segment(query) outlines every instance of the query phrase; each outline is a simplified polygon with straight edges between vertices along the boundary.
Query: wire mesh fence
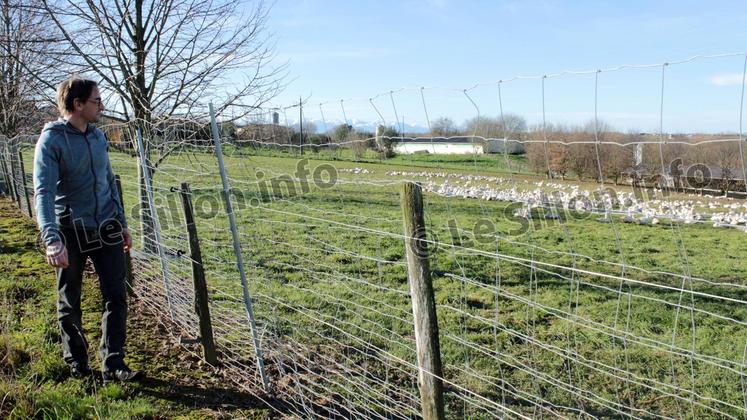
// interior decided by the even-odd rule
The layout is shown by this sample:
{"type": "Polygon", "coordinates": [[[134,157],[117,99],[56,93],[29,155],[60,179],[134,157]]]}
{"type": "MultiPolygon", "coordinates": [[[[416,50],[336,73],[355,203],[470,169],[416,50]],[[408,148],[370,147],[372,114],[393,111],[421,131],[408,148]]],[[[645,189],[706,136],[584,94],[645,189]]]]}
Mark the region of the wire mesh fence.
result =
{"type": "MultiPolygon", "coordinates": [[[[441,158],[439,153],[405,155],[400,147],[422,143],[426,148],[465,144],[464,135],[393,135],[384,131],[303,138],[286,125],[261,121],[284,108],[264,109],[238,133],[235,126],[199,118],[102,126],[111,141],[110,160],[121,181],[127,215],[137,243],[133,268],[135,293],[189,350],[200,353],[200,320],[195,307],[195,289],[180,184],[188,183],[207,284],[212,327],[221,371],[225,378],[251,391],[280,413],[308,418],[414,418],[422,415],[416,330],[423,327],[414,321],[400,195],[403,183],[418,183],[424,191],[425,241],[437,317],[445,412],[448,418],[538,417],[747,418],[747,260],[741,247],[745,226],[743,137],[741,133],[697,139],[670,139],[662,132],[654,137],[616,138],[594,123],[588,131],[555,130],[544,119],[546,77],[529,78],[542,83],[543,125],[517,139],[506,130],[466,135],[470,151],[463,160],[441,158]],[[692,184],[695,175],[671,170],[699,155],[717,156],[728,155],[730,172],[709,186],[692,184]],[[522,145],[527,158],[516,158],[507,144],[522,145]],[[491,142],[504,146],[498,153],[482,154],[491,142]]],[[[33,139],[4,139],[0,146],[3,189],[26,211],[34,207],[30,173],[33,139]]],[[[343,132],[355,110],[353,99],[319,105],[325,133],[332,132],[328,106],[339,106],[344,115],[343,132]]],[[[380,99],[390,99],[394,125],[399,123],[397,91],[364,100],[386,124],[380,99]]],[[[412,90],[428,116],[430,87],[412,90]]],[[[483,118],[483,103],[472,90],[460,90],[483,118]]],[[[498,119],[506,120],[502,91],[498,91],[498,119]]],[[[592,77],[597,98],[598,77],[608,71],[583,73],[592,77]]]]}

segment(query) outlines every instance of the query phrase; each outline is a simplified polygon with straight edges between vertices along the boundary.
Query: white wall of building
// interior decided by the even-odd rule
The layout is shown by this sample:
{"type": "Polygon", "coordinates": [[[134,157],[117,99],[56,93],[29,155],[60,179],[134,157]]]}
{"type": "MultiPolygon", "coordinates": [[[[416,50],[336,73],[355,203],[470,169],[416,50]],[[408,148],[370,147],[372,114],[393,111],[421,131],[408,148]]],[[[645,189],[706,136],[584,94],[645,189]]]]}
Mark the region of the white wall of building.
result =
{"type": "Polygon", "coordinates": [[[395,144],[394,149],[396,153],[405,154],[409,154],[426,151],[433,154],[483,154],[483,146],[479,144],[461,143],[435,143],[431,144],[430,142],[408,142],[395,144]]]}

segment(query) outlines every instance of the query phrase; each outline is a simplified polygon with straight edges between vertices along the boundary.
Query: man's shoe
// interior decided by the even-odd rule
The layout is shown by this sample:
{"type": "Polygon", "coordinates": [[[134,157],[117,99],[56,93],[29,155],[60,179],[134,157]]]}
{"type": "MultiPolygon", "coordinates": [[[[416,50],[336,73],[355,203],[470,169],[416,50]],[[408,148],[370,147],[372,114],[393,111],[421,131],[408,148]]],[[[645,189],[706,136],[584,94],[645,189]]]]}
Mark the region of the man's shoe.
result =
{"type": "Polygon", "coordinates": [[[79,379],[89,377],[92,375],[92,372],[88,365],[84,363],[71,363],[70,366],[70,372],[72,377],[79,379]]]}
{"type": "Polygon", "coordinates": [[[132,370],[125,366],[119,369],[111,370],[106,370],[102,372],[103,382],[135,382],[144,379],[145,375],[144,371],[138,370],[132,370]]]}

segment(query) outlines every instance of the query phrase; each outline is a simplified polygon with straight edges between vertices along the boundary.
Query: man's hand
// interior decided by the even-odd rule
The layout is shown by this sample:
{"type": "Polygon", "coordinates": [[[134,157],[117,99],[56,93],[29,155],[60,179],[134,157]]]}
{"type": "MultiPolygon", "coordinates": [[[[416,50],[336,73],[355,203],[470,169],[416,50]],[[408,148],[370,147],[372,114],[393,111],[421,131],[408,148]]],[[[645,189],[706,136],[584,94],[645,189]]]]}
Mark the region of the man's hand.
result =
{"type": "Polygon", "coordinates": [[[129,251],[131,249],[132,245],[132,238],[130,233],[128,229],[123,229],[122,233],[123,239],[123,243],[124,249],[125,251],[129,251]]]}
{"type": "Polygon", "coordinates": [[[46,259],[47,263],[54,267],[61,268],[67,268],[69,263],[67,249],[61,241],[57,241],[50,244],[46,247],[46,259]]]}

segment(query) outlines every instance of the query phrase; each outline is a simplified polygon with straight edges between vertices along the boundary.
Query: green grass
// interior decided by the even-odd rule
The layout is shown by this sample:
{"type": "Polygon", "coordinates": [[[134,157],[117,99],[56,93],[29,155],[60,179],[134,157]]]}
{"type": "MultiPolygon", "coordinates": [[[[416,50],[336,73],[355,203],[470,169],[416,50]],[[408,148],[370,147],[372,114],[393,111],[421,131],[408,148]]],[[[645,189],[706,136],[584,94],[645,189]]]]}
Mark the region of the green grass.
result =
{"type": "MultiPolygon", "coordinates": [[[[307,147],[304,151],[303,157],[319,161],[338,161],[362,163],[369,163],[405,166],[412,169],[416,168],[449,169],[464,171],[478,171],[482,173],[502,173],[511,172],[519,174],[531,174],[525,155],[508,155],[508,163],[505,154],[472,154],[458,155],[419,153],[415,154],[398,154],[392,158],[383,159],[381,154],[368,148],[364,153],[357,155],[349,148],[338,148],[334,149],[307,147]]],[[[226,153],[236,155],[240,154],[253,156],[293,158],[298,159],[302,157],[298,149],[288,150],[260,148],[241,148],[234,151],[231,146],[226,146],[226,153]]]]}
{"type": "Polygon", "coordinates": [[[459,170],[474,170],[483,173],[504,173],[508,172],[530,174],[527,162],[525,155],[508,155],[508,163],[505,155],[499,154],[457,155],[424,154],[400,154],[386,162],[393,164],[406,165],[412,167],[424,167],[459,170]]]}
{"type": "MultiPolygon", "coordinates": [[[[146,368],[149,379],[140,384],[102,384],[91,379],[72,379],[62,358],[59,331],[55,316],[56,292],[53,270],[45,263],[34,242],[36,232],[35,225],[18,211],[7,198],[0,198],[0,275],[0,417],[15,419],[79,419],[96,418],[119,419],[146,418],[178,418],[267,417],[268,410],[257,407],[250,396],[219,388],[207,391],[191,384],[201,371],[187,371],[179,360],[183,359],[168,342],[165,335],[155,335],[157,319],[146,319],[139,304],[134,304],[129,323],[129,361],[132,368],[146,368]],[[226,408],[220,404],[244,398],[245,402],[226,408]]],[[[101,303],[95,280],[89,277],[84,280],[83,304],[84,326],[90,343],[98,343],[101,308],[101,303]]],[[[91,360],[95,361],[95,354],[90,354],[91,360]]]]}
{"type": "MultiPolygon", "coordinates": [[[[523,231],[510,203],[455,199],[426,193],[426,220],[430,237],[440,243],[430,258],[438,310],[442,355],[447,379],[484,397],[530,415],[535,414],[530,403],[513,397],[507,390],[566,407],[580,407],[599,416],[620,415],[607,408],[617,402],[643,410],[636,415],[714,417],[714,410],[742,417],[743,393],[739,372],[747,336],[747,320],[747,306],[706,296],[710,294],[747,301],[745,290],[731,285],[747,286],[747,262],[743,231],[714,229],[707,225],[664,224],[655,226],[598,223],[595,216],[583,215],[560,222],[536,216],[523,231]],[[491,227],[489,240],[476,241],[473,227],[482,220],[491,227]],[[655,286],[684,287],[685,294],[655,286]],[[570,384],[580,395],[567,391],[558,382],[570,384]],[[573,273],[558,267],[573,267],[586,271],[573,273]],[[718,315],[679,308],[680,304],[718,315]],[[661,272],[685,275],[684,281],[661,272]],[[692,360],[687,352],[695,352],[700,360],[692,360]],[[722,284],[698,282],[698,277],[722,284]]],[[[337,358],[347,348],[351,372],[359,365],[412,391],[411,377],[396,370],[399,364],[364,355],[371,347],[385,350],[394,357],[415,363],[403,244],[397,178],[384,176],[386,172],[436,167],[462,173],[489,173],[490,161],[468,162],[464,158],[421,155],[381,162],[316,159],[309,153],[309,169],[332,163],[339,170],[359,167],[374,171],[366,176],[340,172],[336,186],[280,199],[267,196],[258,186],[257,172],[275,175],[295,173],[298,157],[238,154],[229,149],[225,156],[233,186],[248,199],[262,200],[260,206],[235,206],[250,286],[260,324],[266,327],[266,342],[292,340],[337,358]]],[[[213,218],[199,212],[197,221],[210,288],[237,298],[241,296],[226,216],[220,212],[220,180],[213,155],[199,154],[172,155],[159,169],[154,180],[159,207],[166,209],[160,215],[167,247],[186,250],[179,197],[168,189],[189,181],[196,207],[218,206],[213,218]]],[[[128,210],[137,200],[135,160],[120,154],[112,154],[114,170],[122,176],[128,210]]],[[[338,392],[347,403],[369,404],[377,398],[371,389],[342,390],[330,376],[313,385],[326,393],[338,392]]],[[[465,404],[452,391],[447,397],[449,415],[479,418],[486,411],[465,404]]],[[[248,338],[223,336],[224,344],[248,338]]],[[[212,293],[214,302],[226,304],[220,294],[212,293]]],[[[138,227],[137,214],[129,214],[131,224],[138,227]]],[[[571,411],[559,407],[558,412],[571,416],[571,411]]],[[[540,179],[519,174],[519,180],[540,179]]],[[[237,305],[237,317],[244,316],[237,305]]]]}

